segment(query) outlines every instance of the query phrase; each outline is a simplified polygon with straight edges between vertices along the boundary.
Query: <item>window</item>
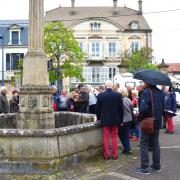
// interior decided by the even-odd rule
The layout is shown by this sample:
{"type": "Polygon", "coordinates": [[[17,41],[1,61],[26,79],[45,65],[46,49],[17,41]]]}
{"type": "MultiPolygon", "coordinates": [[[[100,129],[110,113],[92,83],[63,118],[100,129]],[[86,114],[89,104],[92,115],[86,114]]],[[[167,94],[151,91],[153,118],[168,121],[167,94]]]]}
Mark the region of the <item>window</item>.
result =
{"type": "Polygon", "coordinates": [[[91,31],[99,31],[101,28],[101,24],[96,22],[90,24],[91,28],[91,31]]]}
{"type": "Polygon", "coordinates": [[[116,56],[116,43],[114,42],[110,42],[109,45],[109,56],[112,57],[116,56]]]}
{"type": "Polygon", "coordinates": [[[19,44],[19,31],[14,31],[10,32],[12,33],[12,44],[15,45],[19,44]]]}
{"type": "Polygon", "coordinates": [[[79,46],[83,52],[83,43],[81,42],[80,41],[79,46]]]}
{"type": "Polygon", "coordinates": [[[14,70],[18,70],[18,61],[19,59],[23,59],[24,58],[24,54],[22,53],[10,53],[12,54],[8,53],[6,55],[6,69],[7,71],[14,70]]]}
{"type": "MultiPolygon", "coordinates": [[[[114,75],[117,74],[118,70],[118,68],[114,67],[108,68],[110,67],[86,67],[85,66],[83,75],[86,83],[93,84],[104,84],[105,82],[106,81],[110,79],[111,80],[113,80],[114,75]]],[[[77,83],[78,81],[74,79],[76,78],[71,78],[71,83],[77,83]]]]}
{"type": "Polygon", "coordinates": [[[130,28],[134,30],[138,29],[138,22],[134,21],[132,21],[130,25],[132,27],[130,28]]]}
{"type": "Polygon", "coordinates": [[[139,42],[133,42],[132,41],[131,45],[130,49],[131,47],[131,52],[134,52],[140,49],[140,45],[139,42]]]}
{"type": "Polygon", "coordinates": [[[99,57],[100,55],[100,43],[96,42],[95,42],[93,43],[92,44],[92,57],[99,57]]]}
{"type": "Polygon", "coordinates": [[[117,74],[117,68],[113,67],[111,68],[109,68],[109,79],[112,80],[113,80],[114,75],[117,74]]]}

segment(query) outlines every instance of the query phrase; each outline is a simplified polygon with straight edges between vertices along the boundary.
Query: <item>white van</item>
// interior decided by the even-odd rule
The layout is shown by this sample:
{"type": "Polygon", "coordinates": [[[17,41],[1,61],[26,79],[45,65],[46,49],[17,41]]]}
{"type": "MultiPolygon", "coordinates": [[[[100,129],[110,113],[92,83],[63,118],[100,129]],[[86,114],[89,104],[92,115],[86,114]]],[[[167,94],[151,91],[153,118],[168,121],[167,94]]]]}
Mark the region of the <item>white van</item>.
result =
{"type": "Polygon", "coordinates": [[[131,73],[125,73],[121,74],[116,74],[114,77],[114,83],[119,83],[120,85],[125,87],[130,86],[133,88],[134,88],[139,85],[142,81],[138,80],[133,78],[133,74],[131,73]]]}

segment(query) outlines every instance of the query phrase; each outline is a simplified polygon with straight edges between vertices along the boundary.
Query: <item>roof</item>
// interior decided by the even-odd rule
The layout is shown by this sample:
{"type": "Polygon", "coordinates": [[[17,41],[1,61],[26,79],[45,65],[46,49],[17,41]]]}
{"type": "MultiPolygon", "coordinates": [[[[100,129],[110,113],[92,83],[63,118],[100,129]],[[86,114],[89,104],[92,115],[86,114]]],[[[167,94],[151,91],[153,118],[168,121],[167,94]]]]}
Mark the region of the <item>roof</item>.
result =
{"type": "Polygon", "coordinates": [[[28,20],[0,20],[0,35],[1,33],[4,37],[4,44],[5,46],[9,46],[10,39],[9,28],[13,27],[13,26],[17,25],[17,27],[21,28],[21,35],[20,39],[21,43],[20,45],[15,45],[18,46],[27,46],[28,44],[28,20]]]}
{"type": "Polygon", "coordinates": [[[144,17],[144,16],[139,14],[139,11],[135,10],[125,7],[117,7],[118,15],[113,15],[114,9],[114,7],[76,7],[72,9],[73,8],[71,7],[60,7],[46,12],[45,20],[46,22],[57,21],[62,21],[67,28],[70,28],[75,24],[81,21],[81,20],[88,19],[99,18],[110,21],[125,30],[129,30],[130,28],[129,24],[133,21],[137,21],[139,24],[139,29],[142,30],[147,30],[151,31],[151,29],[148,24],[144,17]],[[76,13],[72,13],[72,10],[74,12],[76,13]]]}
{"type": "Polygon", "coordinates": [[[24,26],[22,27],[27,26],[28,26],[28,20],[0,20],[0,27],[8,27],[15,24],[21,27],[24,26]]]}
{"type": "Polygon", "coordinates": [[[180,72],[180,63],[168,63],[169,67],[168,66],[167,72],[180,72]]]}

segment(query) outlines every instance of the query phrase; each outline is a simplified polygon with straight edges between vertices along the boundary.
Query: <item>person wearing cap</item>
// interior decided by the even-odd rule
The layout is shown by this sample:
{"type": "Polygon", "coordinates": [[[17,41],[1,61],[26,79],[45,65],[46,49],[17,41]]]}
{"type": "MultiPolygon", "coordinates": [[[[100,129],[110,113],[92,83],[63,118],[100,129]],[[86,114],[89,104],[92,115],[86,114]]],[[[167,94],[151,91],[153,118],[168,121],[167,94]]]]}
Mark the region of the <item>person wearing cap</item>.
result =
{"type": "Polygon", "coordinates": [[[19,111],[19,98],[18,91],[17,90],[13,90],[12,93],[12,97],[9,102],[10,106],[10,113],[15,113],[19,111]]]}
{"type": "Polygon", "coordinates": [[[0,114],[3,113],[9,113],[9,103],[7,99],[7,95],[6,97],[7,93],[7,87],[3,86],[0,88],[1,93],[0,96],[0,114]]]}

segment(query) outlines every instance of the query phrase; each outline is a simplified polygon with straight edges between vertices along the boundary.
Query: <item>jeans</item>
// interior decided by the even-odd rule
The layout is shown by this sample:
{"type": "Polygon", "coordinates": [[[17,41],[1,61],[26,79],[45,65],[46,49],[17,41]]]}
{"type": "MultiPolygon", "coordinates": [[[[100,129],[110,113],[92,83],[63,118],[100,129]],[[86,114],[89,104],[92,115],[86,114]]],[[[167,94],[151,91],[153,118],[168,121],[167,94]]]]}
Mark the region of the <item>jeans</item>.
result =
{"type": "Polygon", "coordinates": [[[138,122],[133,126],[135,127],[130,129],[130,135],[131,133],[132,137],[135,132],[135,137],[138,138],[140,137],[140,123],[138,122]]]}
{"type": "Polygon", "coordinates": [[[155,129],[155,132],[152,134],[141,132],[140,150],[141,160],[141,168],[146,169],[149,167],[149,153],[148,155],[149,142],[151,139],[152,143],[152,160],[153,164],[152,164],[154,168],[159,169],[161,169],[160,160],[160,153],[159,136],[159,129],[155,129]]]}
{"type": "Polygon", "coordinates": [[[110,148],[109,144],[110,138],[111,136],[112,148],[112,157],[118,157],[118,126],[103,126],[103,138],[104,152],[104,156],[105,158],[109,158],[111,156],[109,146],[110,148]]]}
{"type": "Polygon", "coordinates": [[[120,126],[118,132],[119,137],[124,148],[125,153],[126,152],[129,152],[131,150],[130,146],[129,133],[131,122],[130,122],[123,123],[123,126],[120,126]]]}

